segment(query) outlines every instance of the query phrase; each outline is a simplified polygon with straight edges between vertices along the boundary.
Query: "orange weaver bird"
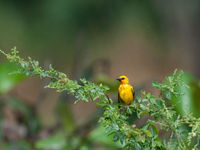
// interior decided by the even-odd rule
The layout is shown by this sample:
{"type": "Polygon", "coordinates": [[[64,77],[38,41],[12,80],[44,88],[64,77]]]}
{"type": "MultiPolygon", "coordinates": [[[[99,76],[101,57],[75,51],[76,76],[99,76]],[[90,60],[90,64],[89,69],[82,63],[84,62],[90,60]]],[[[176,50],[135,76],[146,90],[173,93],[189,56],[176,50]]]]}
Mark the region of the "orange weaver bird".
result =
{"type": "Polygon", "coordinates": [[[129,81],[127,77],[125,76],[120,76],[120,77],[115,80],[118,80],[120,83],[120,85],[118,89],[118,103],[121,103],[122,102],[128,105],[129,105],[133,102],[134,98],[135,92],[134,88],[129,84],[129,81]]]}

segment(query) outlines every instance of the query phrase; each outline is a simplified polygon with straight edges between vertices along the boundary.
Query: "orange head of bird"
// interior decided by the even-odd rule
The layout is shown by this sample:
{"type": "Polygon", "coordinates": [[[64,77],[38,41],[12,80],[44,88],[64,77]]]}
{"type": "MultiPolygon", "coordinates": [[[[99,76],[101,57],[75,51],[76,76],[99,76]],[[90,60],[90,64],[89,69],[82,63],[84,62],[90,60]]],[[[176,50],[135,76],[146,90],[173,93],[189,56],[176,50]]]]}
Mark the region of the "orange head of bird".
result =
{"type": "Polygon", "coordinates": [[[115,80],[117,80],[121,83],[119,84],[128,84],[129,82],[128,78],[127,77],[123,75],[124,76],[121,76],[115,80]]]}

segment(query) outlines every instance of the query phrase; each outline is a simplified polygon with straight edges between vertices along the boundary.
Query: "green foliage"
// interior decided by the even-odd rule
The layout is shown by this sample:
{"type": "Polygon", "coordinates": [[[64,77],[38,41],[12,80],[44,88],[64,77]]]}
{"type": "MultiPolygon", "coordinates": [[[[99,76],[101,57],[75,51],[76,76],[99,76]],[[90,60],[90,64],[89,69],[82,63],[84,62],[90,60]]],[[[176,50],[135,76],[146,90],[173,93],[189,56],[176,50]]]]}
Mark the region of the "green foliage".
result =
{"type": "Polygon", "coordinates": [[[12,74],[12,75],[8,73],[10,73],[16,71],[19,67],[14,64],[2,63],[0,66],[0,94],[4,93],[11,89],[15,84],[20,82],[20,81],[24,79],[25,76],[22,74],[12,74]]]}
{"type": "Polygon", "coordinates": [[[184,86],[178,86],[177,90],[183,93],[185,93],[178,96],[172,96],[172,102],[175,106],[179,113],[183,115],[185,114],[192,113],[194,116],[199,117],[200,115],[200,108],[199,110],[200,104],[199,100],[200,96],[200,85],[197,79],[188,73],[184,72],[182,78],[187,85],[189,85],[190,88],[188,88],[184,86]]]}
{"type": "MultiPolygon", "coordinates": [[[[175,110],[174,107],[167,102],[173,98],[171,97],[183,95],[182,91],[177,89],[180,86],[188,87],[184,82],[182,78],[183,72],[175,70],[173,74],[169,76],[161,83],[153,82],[153,87],[158,88],[161,93],[159,97],[155,97],[150,93],[142,92],[141,96],[138,96],[136,100],[129,106],[124,106],[119,109],[118,104],[114,104],[112,100],[105,94],[109,88],[104,86],[101,84],[97,85],[84,79],[80,79],[80,85],[77,81],[71,80],[65,74],[58,71],[49,66],[49,70],[44,70],[39,66],[39,62],[28,58],[28,61],[25,60],[18,56],[18,52],[14,47],[9,54],[7,54],[1,51],[9,61],[21,66],[19,72],[24,73],[27,75],[36,75],[42,78],[51,78],[50,82],[45,88],[54,88],[59,92],[66,91],[77,99],[75,102],[83,101],[85,102],[98,100],[97,105],[105,111],[99,120],[100,125],[104,127],[107,135],[113,137],[114,142],[120,142],[123,149],[131,150],[134,149],[140,150],[161,149],[181,149],[185,150],[192,149],[199,149],[200,133],[200,118],[193,117],[192,114],[179,115],[175,110]],[[136,113],[138,118],[140,118],[146,115],[150,116],[148,120],[144,123],[142,127],[138,127],[133,124],[131,124],[127,121],[131,113],[136,113]],[[159,133],[161,129],[169,133],[169,136],[165,138],[160,138],[159,133]]],[[[36,145],[42,148],[46,142],[44,141],[36,145]]]]}
{"type": "Polygon", "coordinates": [[[57,135],[55,136],[54,136],[41,140],[36,143],[36,148],[41,149],[60,149],[66,145],[66,141],[65,138],[66,138],[65,136],[57,135]]]}
{"type": "Polygon", "coordinates": [[[176,89],[180,86],[184,87],[189,88],[187,84],[186,85],[182,77],[183,73],[183,71],[179,71],[179,73],[176,69],[173,74],[173,75],[167,77],[164,82],[160,84],[156,82],[153,82],[152,84],[154,88],[158,88],[160,90],[162,95],[169,100],[171,100],[171,99],[173,95],[176,96],[182,95],[185,94],[181,92],[176,89]]]}

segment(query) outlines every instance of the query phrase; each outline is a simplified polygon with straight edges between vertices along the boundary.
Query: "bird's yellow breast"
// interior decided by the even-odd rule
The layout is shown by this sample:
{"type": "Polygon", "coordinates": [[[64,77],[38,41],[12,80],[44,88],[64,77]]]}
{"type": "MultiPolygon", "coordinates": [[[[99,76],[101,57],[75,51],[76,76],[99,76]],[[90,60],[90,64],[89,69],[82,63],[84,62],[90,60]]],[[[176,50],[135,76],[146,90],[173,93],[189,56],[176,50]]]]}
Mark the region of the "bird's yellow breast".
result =
{"type": "Polygon", "coordinates": [[[120,98],[121,98],[123,102],[129,105],[130,104],[133,102],[133,91],[134,93],[133,88],[131,85],[127,84],[123,84],[121,85],[120,85],[118,90],[120,98]]]}

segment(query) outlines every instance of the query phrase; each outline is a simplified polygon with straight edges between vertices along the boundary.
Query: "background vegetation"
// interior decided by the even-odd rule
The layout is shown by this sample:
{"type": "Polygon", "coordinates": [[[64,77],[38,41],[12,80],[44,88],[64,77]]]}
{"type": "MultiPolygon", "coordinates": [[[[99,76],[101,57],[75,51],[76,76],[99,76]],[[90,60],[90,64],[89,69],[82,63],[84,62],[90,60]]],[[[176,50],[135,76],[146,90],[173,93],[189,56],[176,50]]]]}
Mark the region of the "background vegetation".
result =
{"type": "MultiPolygon", "coordinates": [[[[175,108],[176,113],[183,115],[190,114],[198,118],[200,113],[199,92],[200,88],[198,79],[200,75],[199,68],[199,16],[199,0],[176,2],[172,1],[162,2],[155,0],[141,1],[137,0],[129,1],[107,1],[95,2],[91,0],[81,1],[64,0],[52,1],[28,1],[2,0],[0,3],[0,48],[5,50],[15,46],[19,47],[22,56],[28,56],[39,59],[41,66],[48,70],[49,64],[53,64],[54,68],[66,73],[70,79],[79,81],[80,78],[85,78],[98,84],[102,83],[111,89],[107,92],[109,96],[115,102],[117,95],[117,88],[118,84],[113,80],[118,76],[124,74],[129,77],[131,84],[135,86],[138,96],[144,90],[152,93],[155,97],[159,97],[160,92],[150,87],[152,81],[160,81],[176,68],[180,68],[186,71],[182,76],[184,81],[190,88],[182,87],[178,87],[178,93],[185,93],[178,97],[168,94],[167,97],[175,108]]],[[[74,97],[68,95],[65,91],[60,94],[50,89],[43,89],[43,87],[49,83],[49,79],[41,80],[35,77],[29,78],[24,75],[9,73],[20,69],[14,64],[7,63],[2,55],[0,57],[0,80],[1,134],[0,145],[2,149],[30,149],[39,145],[38,149],[42,149],[47,145],[46,149],[58,149],[67,143],[73,149],[79,148],[88,149],[114,149],[121,148],[120,141],[116,144],[111,137],[105,136],[103,128],[97,126],[97,120],[102,115],[102,111],[96,108],[95,103],[82,104],[81,100],[78,104],[74,105],[74,97]]],[[[141,127],[150,116],[145,116],[140,119],[130,119],[137,127],[141,127]]],[[[159,129],[159,138],[168,139],[170,132],[165,132],[159,129]]]]}

